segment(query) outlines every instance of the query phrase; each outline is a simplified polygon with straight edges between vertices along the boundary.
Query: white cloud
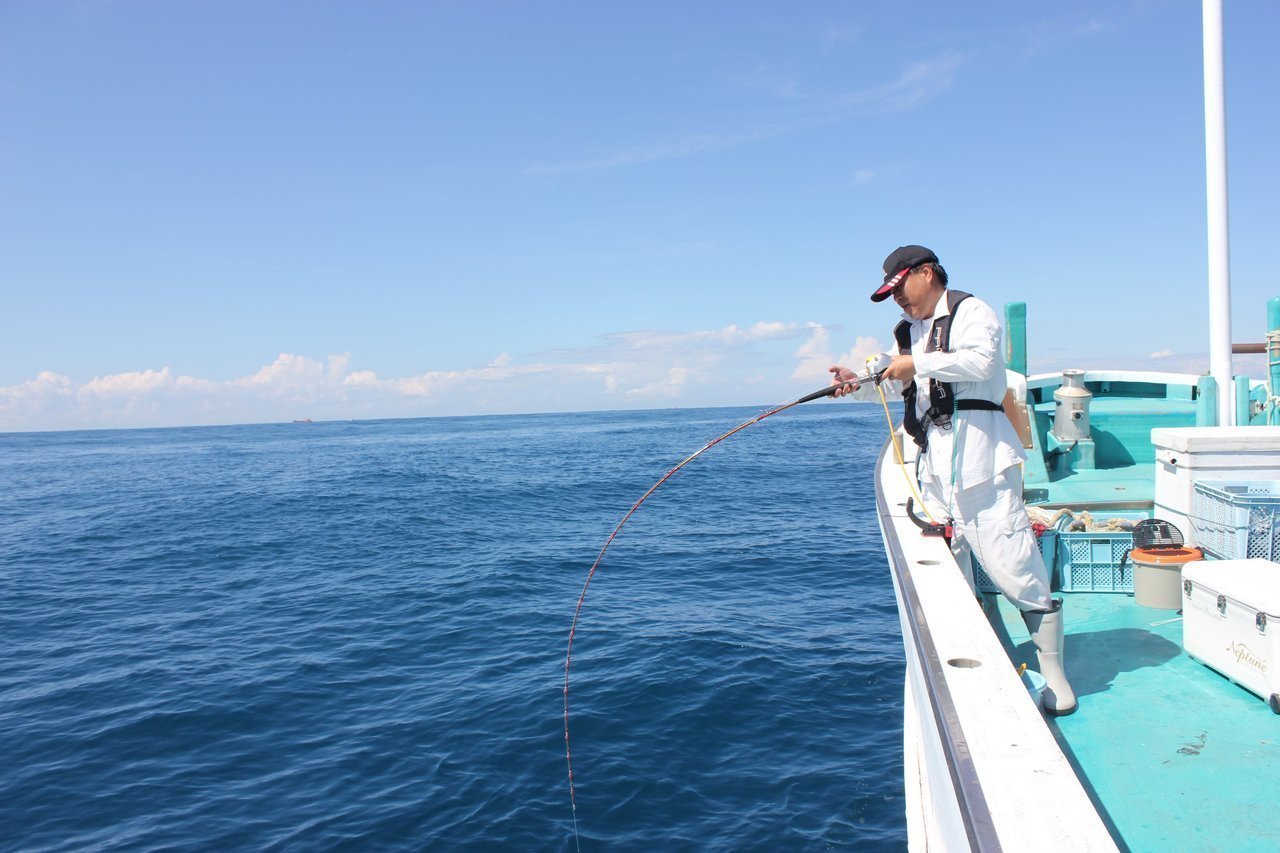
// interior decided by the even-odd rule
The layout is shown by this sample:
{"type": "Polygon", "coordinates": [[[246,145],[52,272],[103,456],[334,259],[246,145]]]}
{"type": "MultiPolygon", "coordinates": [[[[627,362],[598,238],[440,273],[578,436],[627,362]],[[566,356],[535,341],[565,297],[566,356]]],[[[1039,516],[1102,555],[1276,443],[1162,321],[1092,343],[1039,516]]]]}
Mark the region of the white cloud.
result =
{"type": "Polygon", "coordinates": [[[523,173],[533,176],[557,176],[566,174],[607,171],[674,159],[681,159],[776,137],[790,131],[787,126],[774,126],[739,132],[721,133],[696,133],[677,139],[640,145],[595,157],[572,161],[535,164],[526,168],[523,173]]]}
{"type": "Polygon", "coordinates": [[[1175,355],[1174,350],[1167,348],[1154,352],[1152,352],[1149,357],[1152,359],[1164,359],[1175,355]]]}
{"type": "Polygon", "coordinates": [[[875,337],[858,336],[852,349],[838,356],[831,352],[829,330],[821,324],[808,324],[811,332],[810,338],[794,353],[799,360],[791,376],[798,381],[807,379],[812,380],[816,377],[829,377],[828,368],[837,365],[848,367],[858,372],[863,370],[867,358],[886,350],[875,337]]]}
{"type": "Polygon", "coordinates": [[[664,378],[649,383],[643,387],[629,390],[627,394],[634,397],[652,398],[656,397],[673,398],[679,395],[690,375],[690,370],[682,367],[673,367],[668,370],[664,378]]]}
{"type": "Polygon", "coordinates": [[[884,85],[846,93],[837,98],[837,104],[844,109],[861,113],[909,111],[921,106],[951,86],[960,68],[967,59],[966,55],[958,51],[948,51],[932,59],[916,61],[907,66],[896,80],[884,85]]]}
{"type": "Polygon", "coordinates": [[[74,392],[73,383],[69,378],[49,371],[38,373],[36,378],[9,388],[0,388],[0,399],[8,400],[29,399],[51,396],[71,396],[74,392]]]}
{"type": "Polygon", "coordinates": [[[221,380],[178,374],[169,366],[94,377],[82,383],[50,371],[0,391],[0,430],[162,426],[216,423],[278,422],[306,418],[315,420],[623,408],[651,405],[758,405],[783,400],[827,382],[827,366],[838,362],[861,366],[863,354],[879,350],[875,338],[858,338],[852,352],[833,357],[830,329],[819,323],[763,321],[703,330],[636,330],[603,335],[596,346],[559,350],[524,359],[504,351],[481,365],[449,370],[431,370],[405,376],[383,376],[370,368],[353,368],[353,356],[346,352],[319,359],[287,352],[246,375],[221,380]]]}
{"type": "Polygon", "coordinates": [[[838,363],[846,365],[859,372],[865,369],[867,360],[888,350],[887,346],[883,344],[875,337],[860,336],[855,339],[854,347],[839,357],[838,363]]]}
{"type": "MultiPolygon", "coordinates": [[[[488,383],[500,382],[554,372],[557,368],[543,363],[514,364],[510,355],[504,353],[482,368],[447,371],[430,371],[408,377],[381,379],[372,371],[358,371],[349,375],[342,383],[346,387],[384,392],[409,397],[429,398],[451,389],[471,382],[488,383]]],[[[576,370],[599,370],[595,365],[579,365],[576,370]]]]}
{"type": "Polygon", "coordinates": [[[758,342],[791,338],[802,332],[806,327],[800,323],[758,322],[744,329],[732,324],[717,330],[704,330],[689,332],[678,332],[662,330],[641,330],[613,333],[604,337],[613,345],[630,350],[683,349],[722,346],[740,346],[758,342]]]}
{"type": "Polygon", "coordinates": [[[9,387],[0,388],[0,427],[14,430],[39,429],[44,422],[55,422],[66,412],[76,407],[76,386],[70,378],[50,371],[38,373],[37,378],[9,387]]]}
{"type": "Polygon", "coordinates": [[[77,396],[82,399],[93,397],[123,397],[147,394],[174,385],[174,377],[167,367],[159,371],[148,370],[98,377],[84,384],[77,392],[77,396]]]}
{"type": "Polygon", "coordinates": [[[262,367],[253,375],[231,381],[233,385],[262,389],[272,393],[296,393],[312,387],[325,381],[327,371],[324,364],[305,357],[282,352],[272,364],[262,367]]]}
{"type": "Polygon", "coordinates": [[[791,377],[798,380],[809,379],[821,376],[828,368],[836,363],[830,352],[830,334],[825,326],[815,323],[810,325],[810,337],[797,350],[795,354],[799,361],[791,377]]]}
{"type": "Polygon", "coordinates": [[[767,85],[762,86],[758,77],[754,75],[738,83],[748,88],[767,91],[772,99],[803,103],[806,107],[796,117],[782,121],[764,120],[747,129],[693,133],[673,139],[648,142],[592,157],[530,165],[523,170],[526,175],[551,177],[579,173],[604,172],[663,161],[686,158],[792,135],[858,115],[905,111],[918,108],[951,86],[968,56],[954,49],[931,59],[910,62],[896,79],[884,84],[836,94],[803,92],[799,84],[788,78],[780,82],[775,72],[769,75],[767,85]]]}

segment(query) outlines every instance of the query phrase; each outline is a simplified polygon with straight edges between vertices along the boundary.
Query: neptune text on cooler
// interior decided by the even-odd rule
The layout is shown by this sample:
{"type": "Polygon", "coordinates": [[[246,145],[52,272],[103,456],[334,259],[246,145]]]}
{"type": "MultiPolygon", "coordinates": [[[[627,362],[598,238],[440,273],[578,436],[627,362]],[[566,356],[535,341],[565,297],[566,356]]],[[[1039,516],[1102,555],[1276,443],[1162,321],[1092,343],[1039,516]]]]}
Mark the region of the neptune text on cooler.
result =
{"type": "Polygon", "coordinates": [[[1228,645],[1227,650],[1235,659],[1237,663],[1242,663],[1251,666],[1259,671],[1265,673],[1267,669],[1267,662],[1256,657],[1245,644],[1233,641],[1228,645]]]}

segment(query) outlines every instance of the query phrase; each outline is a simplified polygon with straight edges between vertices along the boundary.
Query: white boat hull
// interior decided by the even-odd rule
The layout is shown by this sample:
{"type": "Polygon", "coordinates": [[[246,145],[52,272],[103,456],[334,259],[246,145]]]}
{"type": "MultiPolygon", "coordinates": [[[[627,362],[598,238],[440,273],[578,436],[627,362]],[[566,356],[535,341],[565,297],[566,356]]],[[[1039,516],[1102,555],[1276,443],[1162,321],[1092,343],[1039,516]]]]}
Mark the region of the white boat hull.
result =
{"type": "Polygon", "coordinates": [[[905,649],[904,754],[909,845],[912,850],[1116,850],[1114,841],[1001,646],[942,538],[924,537],[907,516],[905,506],[911,491],[888,443],[876,467],[878,515],[896,593],[905,649]]]}

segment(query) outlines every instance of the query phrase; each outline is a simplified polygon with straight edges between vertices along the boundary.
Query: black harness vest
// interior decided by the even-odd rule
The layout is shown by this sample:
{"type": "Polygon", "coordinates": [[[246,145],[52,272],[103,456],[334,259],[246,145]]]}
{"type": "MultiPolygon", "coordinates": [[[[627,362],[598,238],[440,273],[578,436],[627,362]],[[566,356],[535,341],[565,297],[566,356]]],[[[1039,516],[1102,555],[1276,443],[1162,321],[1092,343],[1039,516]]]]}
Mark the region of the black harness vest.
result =
{"type": "MultiPolygon", "coordinates": [[[[927,422],[931,422],[943,429],[949,429],[955,410],[1003,410],[1000,405],[989,401],[972,399],[955,401],[953,384],[933,379],[929,379],[929,404],[923,423],[917,414],[916,401],[918,390],[914,380],[903,387],[904,409],[903,428],[922,450],[926,445],[927,422]]],[[[925,347],[925,352],[949,352],[949,334],[957,306],[972,295],[961,291],[947,290],[946,295],[949,313],[933,321],[925,347]]],[[[909,355],[911,351],[911,323],[904,319],[893,330],[900,354],[909,355]]]]}

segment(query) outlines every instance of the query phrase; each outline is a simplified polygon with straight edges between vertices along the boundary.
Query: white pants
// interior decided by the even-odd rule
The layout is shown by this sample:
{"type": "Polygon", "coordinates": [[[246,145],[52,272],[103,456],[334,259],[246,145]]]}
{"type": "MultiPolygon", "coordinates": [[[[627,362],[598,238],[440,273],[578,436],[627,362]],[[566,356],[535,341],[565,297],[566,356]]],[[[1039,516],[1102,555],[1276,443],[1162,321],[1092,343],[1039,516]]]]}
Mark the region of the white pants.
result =
{"type": "Polygon", "coordinates": [[[999,473],[992,479],[959,491],[952,498],[950,484],[937,477],[929,477],[921,483],[923,499],[931,515],[939,521],[952,516],[955,523],[952,551],[971,588],[975,589],[970,552],[976,555],[987,575],[1013,605],[1021,610],[1046,610],[1052,606],[1048,573],[1036,543],[1022,497],[1022,476],[1016,465],[999,473]]]}

